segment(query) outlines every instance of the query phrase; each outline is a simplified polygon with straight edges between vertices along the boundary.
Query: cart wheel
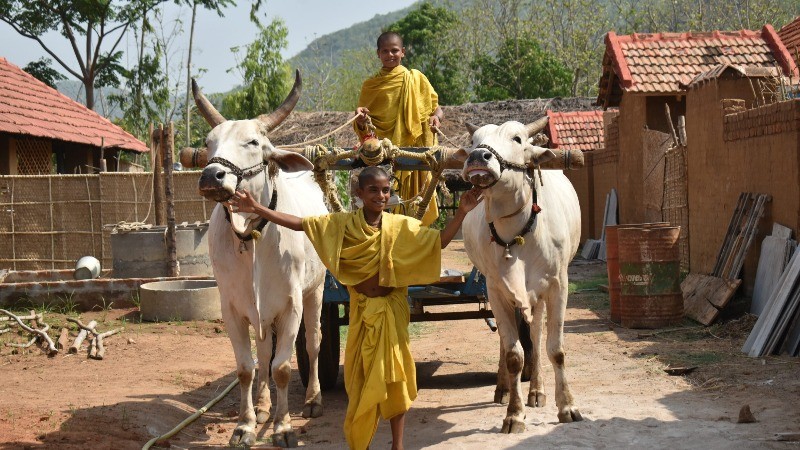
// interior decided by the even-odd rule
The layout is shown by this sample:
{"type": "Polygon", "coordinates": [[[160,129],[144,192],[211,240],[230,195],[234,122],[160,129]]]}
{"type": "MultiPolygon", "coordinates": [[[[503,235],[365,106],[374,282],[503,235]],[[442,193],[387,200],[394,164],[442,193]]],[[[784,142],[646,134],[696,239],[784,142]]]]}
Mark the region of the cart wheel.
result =
{"type": "MultiPolygon", "coordinates": [[[[330,390],[336,387],[339,369],[340,343],[339,326],[336,322],[339,312],[337,303],[323,303],[321,314],[321,326],[322,338],[320,347],[319,362],[318,366],[320,383],[322,390],[330,390]]],[[[299,372],[304,386],[308,385],[309,358],[306,349],[305,328],[302,322],[295,344],[299,372]]]]}
{"type": "Polygon", "coordinates": [[[530,325],[526,323],[519,313],[517,314],[519,339],[524,352],[524,363],[521,375],[521,380],[525,382],[530,381],[533,367],[532,364],[532,352],[533,346],[530,334],[530,325]]]}

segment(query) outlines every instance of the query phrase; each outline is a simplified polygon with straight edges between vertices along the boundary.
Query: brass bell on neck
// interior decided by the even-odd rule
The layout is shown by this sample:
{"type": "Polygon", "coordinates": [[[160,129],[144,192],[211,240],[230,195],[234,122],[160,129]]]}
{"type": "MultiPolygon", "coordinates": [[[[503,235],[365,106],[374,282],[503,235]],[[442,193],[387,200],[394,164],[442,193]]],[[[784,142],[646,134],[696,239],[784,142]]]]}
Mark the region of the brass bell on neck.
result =
{"type": "Polygon", "coordinates": [[[507,245],[504,250],[504,257],[506,260],[510,260],[512,257],[511,253],[510,252],[510,247],[507,245]]]}

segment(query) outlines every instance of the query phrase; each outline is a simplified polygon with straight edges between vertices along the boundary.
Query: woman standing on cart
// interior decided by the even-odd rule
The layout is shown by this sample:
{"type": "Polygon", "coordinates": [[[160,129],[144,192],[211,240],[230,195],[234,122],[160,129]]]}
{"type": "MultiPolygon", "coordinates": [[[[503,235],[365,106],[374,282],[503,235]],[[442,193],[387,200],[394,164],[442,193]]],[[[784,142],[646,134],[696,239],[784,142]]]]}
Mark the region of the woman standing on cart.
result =
{"type": "Polygon", "coordinates": [[[441,249],[447,246],[460,227],[465,215],[478,204],[480,191],[474,188],[461,196],[459,207],[450,223],[441,232],[424,226],[416,219],[402,215],[383,212],[391,195],[389,175],[379,167],[368,167],[359,174],[356,192],[365,205],[357,211],[303,218],[271,210],[258,203],[247,191],[238,192],[229,202],[240,212],[252,212],[279,225],[298,231],[305,231],[328,270],[347,288],[350,295],[349,329],[345,352],[345,385],[349,400],[343,429],[350,448],[360,450],[368,447],[376,431],[379,417],[390,420],[393,450],[403,449],[404,418],[417,394],[415,367],[409,346],[408,327],[410,315],[407,300],[407,286],[437,282],[440,275],[441,249]]]}
{"type": "MultiPolygon", "coordinates": [[[[426,76],[416,69],[408,69],[402,65],[402,60],[405,56],[405,50],[401,36],[394,32],[384,32],[377,38],[377,54],[383,64],[380,72],[363,83],[357,108],[355,112],[358,117],[354,126],[356,132],[362,141],[371,134],[372,130],[367,128],[367,114],[375,128],[375,134],[378,139],[388,138],[396,146],[421,147],[430,147],[436,145],[437,139],[431,128],[438,128],[443,118],[443,113],[438,104],[438,96],[426,76]]],[[[401,184],[399,194],[402,199],[411,199],[421,192],[426,184],[431,182],[431,173],[427,171],[397,171],[395,175],[401,184]]],[[[426,227],[438,219],[438,208],[435,194],[421,220],[426,227]]]]}

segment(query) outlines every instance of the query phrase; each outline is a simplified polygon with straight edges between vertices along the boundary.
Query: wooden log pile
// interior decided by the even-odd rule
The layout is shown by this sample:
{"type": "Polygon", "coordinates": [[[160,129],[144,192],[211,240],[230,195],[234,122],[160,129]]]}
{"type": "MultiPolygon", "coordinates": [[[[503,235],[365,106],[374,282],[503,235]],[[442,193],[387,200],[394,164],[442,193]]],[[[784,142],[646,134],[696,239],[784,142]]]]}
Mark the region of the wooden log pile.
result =
{"type": "Polygon", "coordinates": [[[105,338],[118,333],[124,330],[124,328],[113,329],[102,333],[96,330],[97,322],[93,320],[85,325],[78,319],[72,318],[67,318],[68,321],[74,323],[79,327],[80,331],[72,345],[69,349],[69,353],[75,354],[79,352],[84,341],[87,337],[89,338],[88,353],[88,358],[100,360],[104,359],[105,349],[103,342],[105,338]]]}
{"type": "Polygon", "coordinates": [[[50,328],[50,325],[44,322],[43,315],[31,310],[28,315],[19,316],[0,308],[0,322],[8,322],[9,324],[1,330],[3,333],[10,331],[11,327],[17,326],[33,336],[26,344],[12,343],[5,343],[8,347],[27,348],[38,342],[42,343],[45,347],[45,351],[49,357],[55,356],[58,352],[56,345],[49,336],[47,332],[50,328]],[[24,323],[27,319],[31,322],[28,324],[24,323]]]}
{"type": "Polygon", "coordinates": [[[683,294],[685,315],[705,325],[712,324],[731,299],[741,283],[739,276],[748,251],[758,230],[758,224],[764,213],[766,203],[772,200],[767,194],[742,193],[730,222],[713,270],[710,275],[690,273],[680,285],[683,294]]]}
{"type": "Polygon", "coordinates": [[[88,337],[88,358],[102,360],[105,354],[104,339],[105,339],[124,330],[124,328],[115,329],[103,332],[96,330],[97,322],[93,320],[86,325],[76,318],[67,318],[67,321],[74,323],[78,326],[79,331],[72,344],[68,346],[70,337],[68,328],[62,327],[59,332],[59,339],[55,343],[49,335],[50,325],[45,322],[42,314],[32,310],[26,315],[18,315],[0,308],[0,334],[8,333],[16,327],[32,335],[27,343],[7,342],[5,346],[19,348],[29,348],[38,342],[49,357],[53,357],[63,350],[68,348],[68,353],[75,354],[80,351],[83,343],[88,337]]]}

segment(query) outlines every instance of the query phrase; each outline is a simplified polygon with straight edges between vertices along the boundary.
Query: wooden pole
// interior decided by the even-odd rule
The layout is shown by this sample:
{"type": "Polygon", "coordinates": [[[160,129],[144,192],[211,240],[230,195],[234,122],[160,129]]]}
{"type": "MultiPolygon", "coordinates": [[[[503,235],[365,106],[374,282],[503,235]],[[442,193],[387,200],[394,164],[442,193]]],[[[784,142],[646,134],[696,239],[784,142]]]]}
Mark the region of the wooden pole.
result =
{"type": "Polygon", "coordinates": [[[80,331],[73,343],[68,352],[72,354],[78,353],[83,342],[86,338],[89,332],[89,329],[93,331],[97,324],[97,322],[93,320],[88,323],[85,327],[79,320],[75,319],[68,318],[67,320],[79,325],[80,331]]]}
{"type": "Polygon", "coordinates": [[[155,225],[165,225],[164,199],[163,198],[164,194],[162,174],[162,162],[163,162],[161,149],[162,145],[163,125],[159,125],[157,129],[153,130],[151,125],[151,155],[153,171],[153,194],[155,213],[155,225]]]}
{"type": "Polygon", "coordinates": [[[169,264],[168,269],[168,276],[173,277],[178,277],[180,270],[177,258],[174,201],[173,176],[174,123],[170,122],[166,130],[166,134],[162,136],[163,149],[165,157],[164,168],[165,176],[166,214],[167,223],[166,242],[167,252],[169,264]]]}
{"type": "Polygon", "coordinates": [[[67,348],[68,344],[69,336],[69,332],[68,328],[63,327],[60,331],[60,335],[57,342],[56,347],[59,350],[63,350],[67,348]]]}

